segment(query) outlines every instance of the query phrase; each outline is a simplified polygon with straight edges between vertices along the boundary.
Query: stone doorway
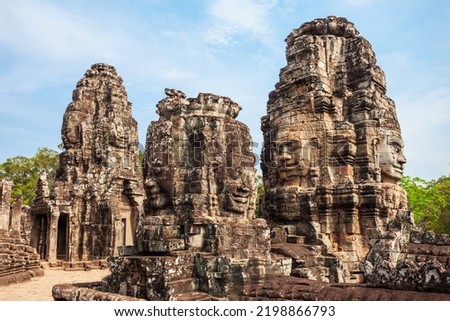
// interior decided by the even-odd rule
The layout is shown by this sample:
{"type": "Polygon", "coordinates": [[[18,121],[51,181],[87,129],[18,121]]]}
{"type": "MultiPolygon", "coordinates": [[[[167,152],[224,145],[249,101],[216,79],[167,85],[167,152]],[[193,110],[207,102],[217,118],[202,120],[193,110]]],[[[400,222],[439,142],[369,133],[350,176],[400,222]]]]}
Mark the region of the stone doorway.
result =
{"type": "Polygon", "coordinates": [[[58,221],[57,243],[57,259],[60,260],[68,260],[68,250],[67,252],[68,246],[68,215],[66,214],[61,214],[58,221]]]}
{"type": "Polygon", "coordinates": [[[34,225],[38,228],[35,229],[36,236],[36,242],[35,247],[40,256],[41,259],[46,259],[47,257],[47,237],[48,221],[46,216],[44,215],[38,215],[35,219],[36,224],[34,225]]]}

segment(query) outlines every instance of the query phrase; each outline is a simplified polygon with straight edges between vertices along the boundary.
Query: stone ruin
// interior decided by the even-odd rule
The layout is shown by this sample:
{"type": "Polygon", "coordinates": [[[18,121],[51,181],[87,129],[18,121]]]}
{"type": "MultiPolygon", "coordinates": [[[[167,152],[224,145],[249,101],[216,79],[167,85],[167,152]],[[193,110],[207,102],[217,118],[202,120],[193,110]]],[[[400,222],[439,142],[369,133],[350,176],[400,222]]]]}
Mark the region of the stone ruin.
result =
{"type": "Polygon", "coordinates": [[[20,199],[16,199],[12,205],[10,201],[11,197],[11,190],[14,182],[3,179],[0,182],[0,286],[19,281],[27,280],[34,276],[39,276],[43,274],[40,264],[39,256],[34,248],[28,245],[22,234],[22,224],[23,217],[22,204],[20,199]]]}
{"type": "Polygon", "coordinates": [[[376,63],[375,55],[369,43],[359,35],[353,24],[344,19],[330,17],[303,24],[288,36],[286,53],[287,65],[280,71],[280,79],[269,96],[266,115],[262,120],[264,143],[262,154],[262,167],[266,192],[262,208],[276,235],[273,243],[306,243],[311,253],[315,252],[318,260],[322,260],[326,264],[313,263],[327,268],[316,271],[299,267],[297,273],[335,282],[361,282],[363,277],[360,263],[364,261],[374,241],[380,238],[386,230],[387,224],[399,215],[407,216],[406,207],[406,193],[395,184],[401,178],[405,159],[403,152],[403,143],[393,101],[386,96],[386,84],[383,72],[376,63]]]}
{"type": "Polygon", "coordinates": [[[137,221],[141,214],[143,201],[142,174],[138,158],[138,145],[137,122],[132,118],[131,109],[124,86],[114,67],[104,64],[94,64],[78,83],[73,93],[73,100],[68,106],[65,112],[61,132],[64,150],[60,155],[60,164],[54,185],[50,188],[45,175],[41,176],[38,183],[36,199],[30,210],[33,220],[33,232],[31,236],[31,243],[38,251],[42,258],[54,264],[59,260],[74,263],[65,267],[84,268],[101,266],[107,257],[118,255],[119,247],[133,244],[137,221]]]}
{"type": "Polygon", "coordinates": [[[386,85],[384,73],[376,63],[375,55],[368,41],[359,35],[353,24],[344,18],[329,17],[304,24],[288,36],[286,54],[287,66],[281,69],[279,81],[269,96],[266,115],[262,120],[264,143],[262,154],[262,167],[265,191],[261,209],[272,230],[272,252],[293,258],[292,275],[329,282],[360,283],[366,281],[373,285],[405,289],[426,288],[450,292],[448,236],[435,236],[431,242],[414,228],[412,214],[407,209],[406,192],[398,186],[406,160],[403,154],[403,142],[394,102],[386,96],[386,85]]]}
{"type": "Polygon", "coordinates": [[[159,119],[148,126],[143,173],[138,166],[136,125],[120,78],[112,67],[104,64],[94,64],[79,83],[64,117],[62,132],[65,151],[60,155],[61,166],[54,186],[50,188],[44,176],[39,181],[36,201],[31,210],[34,220],[32,243],[46,259],[86,262],[106,258],[111,272],[103,281],[89,285],[55,285],[53,295],[56,300],[223,300],[450,300],[450,236],[425,232],[414,226],[405,193],[397,184],[402,175],[405,162],[402,137],[394,103],[386,94],[386,81],[370,45],[346,18],[331,17],[306,23],[288,35],[286,52],[287,64],[280,72],[280,79],[269,96],[266,115],[261,119],[264,142],[261,158],[265,192],[261,200],[262,218],[255,218],[256,181],[251,138],[247,126],[235,120],[241,107],[229,98],[203,93],[190,99],[181,91],[166,88],[166,97],[157,104],[159,119]]]}
{"type": "Polygon", "coordinates": [[[145,211],[139,222],[135,246],[129,249],[129,256],[113,257],[108,260],[111,270],[108,290],[117,293],[152,300],[190,299],[195,291],[198,298],[211,296],[220,297],[233,297],[245,283],[258,281],[270,268],[269,245],[269,230],[265,220],[255,218],[256,180],[255,158],[252,152],[252,142],[248,127],[235,120],[241,108],[229,98],[210,94],[200,93],[197,98],[187,98],[183,92],[166,88],[166,97],[157,104],[158,120],[151,123],[148,129],[144,162],[144,186],[146,194],[145,211]]]}

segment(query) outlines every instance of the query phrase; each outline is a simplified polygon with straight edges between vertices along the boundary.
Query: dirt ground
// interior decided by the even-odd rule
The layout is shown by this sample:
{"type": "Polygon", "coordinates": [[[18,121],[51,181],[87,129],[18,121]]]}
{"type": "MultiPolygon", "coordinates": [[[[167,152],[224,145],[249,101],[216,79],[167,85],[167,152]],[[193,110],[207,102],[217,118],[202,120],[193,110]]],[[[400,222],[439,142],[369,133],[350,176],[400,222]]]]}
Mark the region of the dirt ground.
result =
{"type": "Polygon", "coordinates": [[[44,276],[34,277],[27,281],[22,282],[5,286],[0,286],[0,301],[53,301],[52,294],[52,288],[54,284],[88,282],[99,281],[109,273],[108,269],[99,270],[95,269],[88,271],[67,271],[60,269],[56,269],[44,268],[44,276]]]}

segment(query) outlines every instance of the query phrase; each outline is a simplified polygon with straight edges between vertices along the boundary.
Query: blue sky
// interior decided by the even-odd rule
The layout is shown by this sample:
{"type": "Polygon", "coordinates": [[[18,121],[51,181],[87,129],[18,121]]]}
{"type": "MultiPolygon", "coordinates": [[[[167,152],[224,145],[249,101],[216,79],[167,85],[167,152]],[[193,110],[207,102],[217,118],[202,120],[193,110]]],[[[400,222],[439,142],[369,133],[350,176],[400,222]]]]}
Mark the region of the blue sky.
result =
{"type": "Polygon", "coordinates": [[[184,91],[189,97],[196,97],[199,92],[208,92],[229,97],[241,105],[243,109],[238,119],[250,127],[254,141],[261,147],[260,117],[265,114],[268,94],[278,80],[279,70],[285,66],[285,39],[292,30],[307,21],[332,15],[345,17],[354,23],[362,36],[372,44],[380,67],[386,72],[388,96],[395,100],[404,138],[407,161],[405,174],[431,179],[450,174],[450,1],[416,0],[401,1],[383,0],[191,0],[128,0],[29,1],[0,0],[0,162],[17,155],[33,156],[38,147],[56,148],[61,141],[60,134],[63,113],[70,101],[76,83],[93,63],[102,62],[114,65],[124,80],[129,99],[133,104],[133,115],[139,125],[140,142],[144,143],[146,129],[151,120],[156,120],[155,104],[164,96],[164,88],[174,88],[184,91]]]}

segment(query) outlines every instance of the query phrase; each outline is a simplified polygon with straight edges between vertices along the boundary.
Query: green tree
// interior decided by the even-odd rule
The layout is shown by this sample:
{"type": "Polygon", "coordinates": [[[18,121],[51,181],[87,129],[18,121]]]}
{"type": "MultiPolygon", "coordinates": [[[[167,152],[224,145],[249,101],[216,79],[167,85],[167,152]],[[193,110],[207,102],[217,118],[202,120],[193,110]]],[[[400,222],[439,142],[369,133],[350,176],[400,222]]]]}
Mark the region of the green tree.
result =
{"type": "Polygon", "coordinates": [[[24,156],[16,156],[8,159],[3,163],[0,164],[0,179],[6,178],[13,181],[14,183],[11,194],[12,199],[22,196],[23,204],[30,205],[34,200],[37,181],[41,173],[47,173],[50,185],[54,180],[59,161],[59,157],[57,152],[48,148],[39,148],[34,156],[29,158],[24,156]]]}
{"type": "Polygon", "coordinates": [[[435,186],[434,182],[430,182],[418,177],[403,176],[402,180],[400,181],[400,185],[406,190],[407,194],[409,208],[413,211],[416,224],[423,225],[427,230],[439,231],[440,216],[446,205],[446,201],[444,196],[440,190],[435,186]]]}
{"type": "Polygon", "coordinates": [[[260,217],[261,215],[261,210],[260,206],[261,198],[262,197],[264,193],[264,189],[263,178],[261,175],[257,175],[256,179],[257,195],[256,204],[256,208],[255,213],[256,217],[260,217]]]}
{"type": "Polygon", "coordinates": [[[446,176],[443,176],[433,183],[434,188],[439,191],[440,194],[444,197],[445,201],[445,205],[441,211],[439,217],[438,226],[436,230],[437,233],[443,233],[450,234],[450,175],[446,176]]]}

